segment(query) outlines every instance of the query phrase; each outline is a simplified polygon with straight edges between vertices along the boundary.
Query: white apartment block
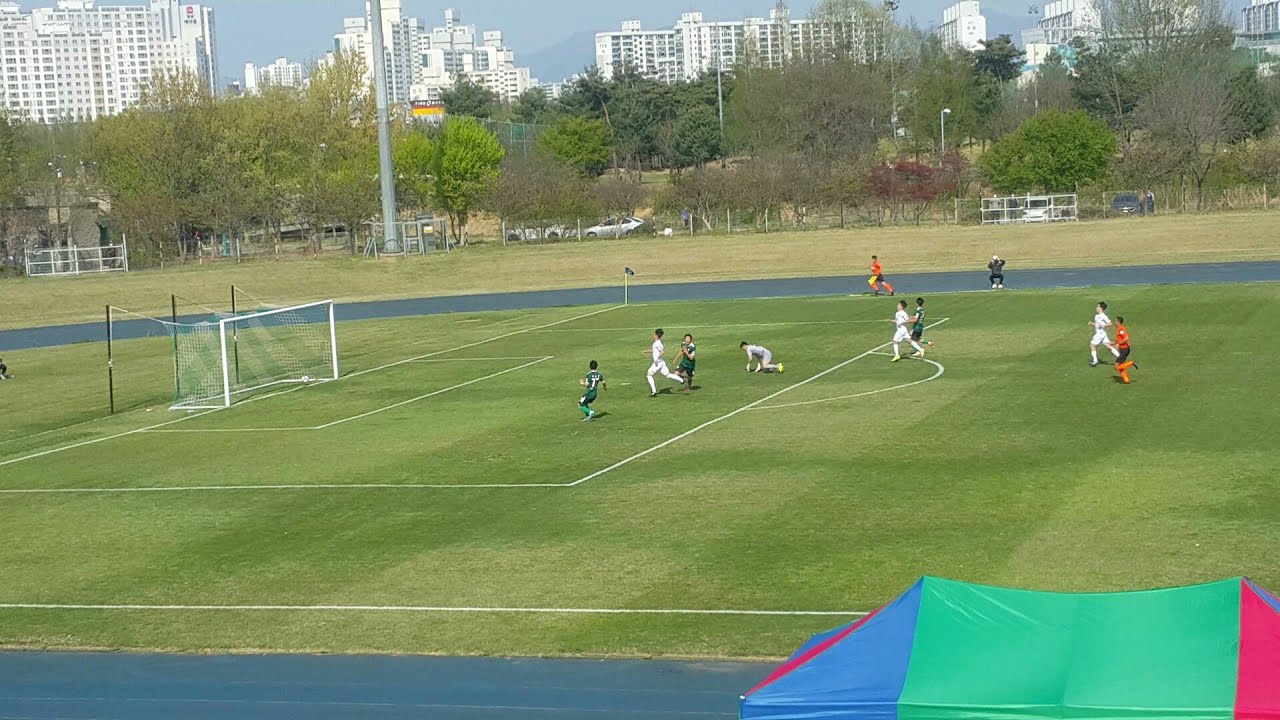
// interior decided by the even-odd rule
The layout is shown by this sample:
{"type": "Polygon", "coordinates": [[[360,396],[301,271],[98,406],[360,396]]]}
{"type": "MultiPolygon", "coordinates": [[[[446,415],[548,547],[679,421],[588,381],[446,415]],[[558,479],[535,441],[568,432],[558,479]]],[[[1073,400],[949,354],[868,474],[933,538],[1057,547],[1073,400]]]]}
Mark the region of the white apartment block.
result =
{"type": "Polygon", "coordinates": [[[1037,24],[1037,29],[1043,31],[1042,37],[1044,42],[1050,45],[1063,45],[1070,44],[1072,40],[1078,37],[1088,39],[1097,37],[1102,32],[1100,12],[1092,0],[1056,0],[1044,5],[1042,18],[1037,24]]]}
{"type": "Polygon", "coordinates": [[[88,121],[120,112],[138,102],[144,89],[156,72],[186,70],[201,76],[212,92],[218,83],[213,9],[195,5],[180,5],[178,0],[152,0],[150,5],[122,6],[97,6],[93,0],[58,0],[56,6],[24,12],[15,2],[0,2],[0,104],[17,117],[40,123],[88,121]]]}
{"type": "Polygon", "coordinates": [[[257,66],[252,63],[245,64],[243,92],[253,94],[259,91],[263,86],[271,86],[297,88],[304,86],[305,73],[301,63],[291,62],[283,57],[266,66],[257,66]]]}
{"type": "Polygon", "coordinates": [[[1251,5],[1241,9],[1241,23],[1239,31],[1239,41],[1243,46],[1275,54],[1280,54],[1280,0],[1253,0],[1251,5]]]}
{"type": "MultiPolygon", "coordinates": [[[[403,16],[400,0],[381,0],[384,28],[388,89],[392,101],[406,106],[415,101],[438,102],[442,91],[454,85],[461,75],[491,90],[501,99],[510,101],[537,84],[527,67],[516,67],[514,51],[505,45],[502,32],[493,30],[478,32],[475,26],[463,24],[459,13],[452,9],[445,10],[444,25],[428,30],[420,20],[403,16]]],[[[335,48],[359,53],[364,56],[368,67],[373,67],[372,35],[367,13],[365,18],[345,19],[343,32],[335,36],[335,48]]]]}
{"type": "Polygon", "coordinates": [[[945,48],[962,48],[972,53],[982,49],[983,43],[987,38],[987,20],[981,13],[979,0],[963,0],[944,9],[943,22],[936,32],[945,48]]]}
{"type": "Polygon", "coordinates": [[[596,66],[606,79],[629,69],[647,77],[667,83],[693,80],[704,74],[731,68],[749,54],[763,67],[778,67],[793,59],[801,59],[842,48],[862,59],[873,59],[883,51],[883,24],[878,18],[851,18],[847,21],[825,22],[792,19],[784,6],[771,11],[769,18],[750,18],[740,21],[706,21],[702,12],[685,12],[673,29],[645,30],[636,19],[623,22],[619,31],[597,33],[596,38],[596,66]]]}

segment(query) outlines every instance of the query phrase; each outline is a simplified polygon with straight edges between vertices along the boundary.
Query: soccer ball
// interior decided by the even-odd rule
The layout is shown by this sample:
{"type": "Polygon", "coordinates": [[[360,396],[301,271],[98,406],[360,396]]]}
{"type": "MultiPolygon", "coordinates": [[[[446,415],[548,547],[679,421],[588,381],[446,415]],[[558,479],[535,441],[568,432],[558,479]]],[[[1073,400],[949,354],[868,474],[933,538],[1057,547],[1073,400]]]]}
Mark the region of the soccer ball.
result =
{"type": "Polygon", "coordinates": [[[311,382],[311,377],[307,375],[303,375],[301,379],[302,383],[307,383],[311,382]]]}

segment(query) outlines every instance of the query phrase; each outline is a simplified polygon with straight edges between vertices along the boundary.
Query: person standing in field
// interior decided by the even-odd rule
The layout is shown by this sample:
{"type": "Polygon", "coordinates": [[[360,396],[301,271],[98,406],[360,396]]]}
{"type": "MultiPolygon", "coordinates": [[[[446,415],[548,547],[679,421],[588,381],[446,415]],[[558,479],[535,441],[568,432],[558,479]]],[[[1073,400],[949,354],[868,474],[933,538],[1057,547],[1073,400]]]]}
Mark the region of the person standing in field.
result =
{"type": "Polygon", "coordinates": [[[1129,359],[1131,353],[1130,338],[1122,316],[1116,316],[1116,342],[1109,347],[1118,352],[1116,359],[1116,369],[1119,374],[1123,384],[1130,384],[1131,380],[1128,374],[1128,369],[1137,369],[1136,362],[1129,359]]]}
{"type": "Polygon", "coordinates": [[[589,365],[589,373],[579,382],[586,390],[579,400],[579,408],[584,414],[584,422],[590,422],[597,414],[590,406],[597,398],[598,389],[607,389],[607,384],[598,369],[598,361],[592,360],[589,365]]]}
{"type": "Polygon", "coordinates": [[[687,392],[692,391],[692,384],[696,369],[696,346],[692,334],[686,334],[681,345],[681,351],[677,358],[677,368],[676,373],[684,378],[685,385],[683,389],[687,392]]]}
{"type": "Polygon", "coordinates": [[[895,323],[896,327],[892,342],[894,354],[891,362],[897,362],[901,361],[900,346],[901,342],[908,342],[916,350],[915,357],[924,357],[923,349],[912,337],[908,326],[911,320],[907,312],[907,301],[899,301],[895,317],[887,322],[895,323]]]}
{"type": "Polygon", "coordinates": [[[1118,358],[1119,350],[1112,346],[1106,329],[1113,324],[1106,313],[1108,307],[1106,302],[1099,302],[1095,309],[1095,319],[1088,324],[1095,329],[1090,344],[1090,348],[1092,360],[1090,366],[1095,368],[1099,363],[1097,348],[1105,345],[1118,358]]]}
{"type": "Polygon", "coordinates": [[[651,397],[656,397],[658,393],[654,378],[655,374],[660,374],[667,378],[683,384],[683,378],[671,372],[664,358],[665,348],[662,339],[664,335],[664,330],[659,328],[654,332],[652,345],[650,350],[645,352],[652,355],[652,363],[647,375],[647,380],[651,390],[651,397]]]}
{"type": "MultiPolygon", "coordinates": [[[[917,344],[922,342],[922,335],[926,328],[926,315],[924,307],[925,301],[923,298],[917,298],[915,311],[912,317],[911,339],[917,344]]],[[[914,357],[924,357],[924,352],[922,348],[914,357]]],[[[931,349],[934,345],[932,341],[924,341],[931,349]]]]}
{"type": "Polygon", "coordinates": [[[993,255],[991,260],[988,265],[989,271],[989,279],[992,289],[1002,289],[1004,279],[1003,270],[1006,261],[1002,259],[997,255],[993,255]]]}
{"type": "Polygon", "coordinates": [[[870,269],[872,274],[868,282],[873,292],[873,296],[879,296],[881,291],[881,284],[891,297],[895,294],[894,287],[884,278],[882,265],[877,256],[873,255],[870,269]]]}

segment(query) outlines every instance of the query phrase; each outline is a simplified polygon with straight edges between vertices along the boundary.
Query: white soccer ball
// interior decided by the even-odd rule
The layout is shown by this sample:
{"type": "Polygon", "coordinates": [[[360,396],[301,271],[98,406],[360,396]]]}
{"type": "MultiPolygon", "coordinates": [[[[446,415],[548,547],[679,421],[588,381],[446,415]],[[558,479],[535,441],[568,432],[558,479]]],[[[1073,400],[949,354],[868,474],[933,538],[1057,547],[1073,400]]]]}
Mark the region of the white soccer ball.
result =
{"type": "Polygon", "coordinates": [[[303,375],[301,379],[302,383],[308,383],[311,381],[311,377],[307,375],[303,375]]]}

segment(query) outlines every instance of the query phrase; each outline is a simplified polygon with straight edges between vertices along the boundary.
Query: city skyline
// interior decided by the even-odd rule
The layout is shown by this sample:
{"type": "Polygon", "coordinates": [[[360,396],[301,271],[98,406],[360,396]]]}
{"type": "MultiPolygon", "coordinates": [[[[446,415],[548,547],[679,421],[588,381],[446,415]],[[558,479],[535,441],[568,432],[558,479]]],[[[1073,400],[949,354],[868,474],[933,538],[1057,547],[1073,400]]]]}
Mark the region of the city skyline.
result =
{"type": "MultiPolygon", "coordinates": [[[[404,0],[405,15],[434,19],[442,16],[445,8],[456,7],[468,23],[504,31],[508,44],[527,60],[540,80],[553,82],[594,62],[594,33],[616,29],[623,20],[640,20],[647,28],[673,26],[682,12],[701,11],[710,20],[741,20],[748,17],[767,17],[777,0],[651,0],[641,5],[613,0],[588,5],[571,0],[547,0],[537,4],[521,0],[488,0],[479,3],[460,0],[404,0]]],[[[218,50],[222,84],[237,79],[246,62],[264,66],[281,57],[306,65],[333,49],[334,35],[341,31],[343,19],[363,13],[363,0],[204,0],[218,15],[218,50]]],[[[988,0],[982,4],[992,35],[1007,31],[1016,35],[1028,23],[1025,0],[988,0]]],[[[913,19],[925,30],[940,24],[943,9],[955,0],[904,0],[898,12],[900,20],[913,19]]],[[[793,0],[789,4],[795,17],[806,17],[818,0],[793,0]]],[[[17,0],[22,9],[53,5],[56,0],[17,0]]],[[[100,5],[143,4],[148,0],[98,0],[100,5]]]]}

